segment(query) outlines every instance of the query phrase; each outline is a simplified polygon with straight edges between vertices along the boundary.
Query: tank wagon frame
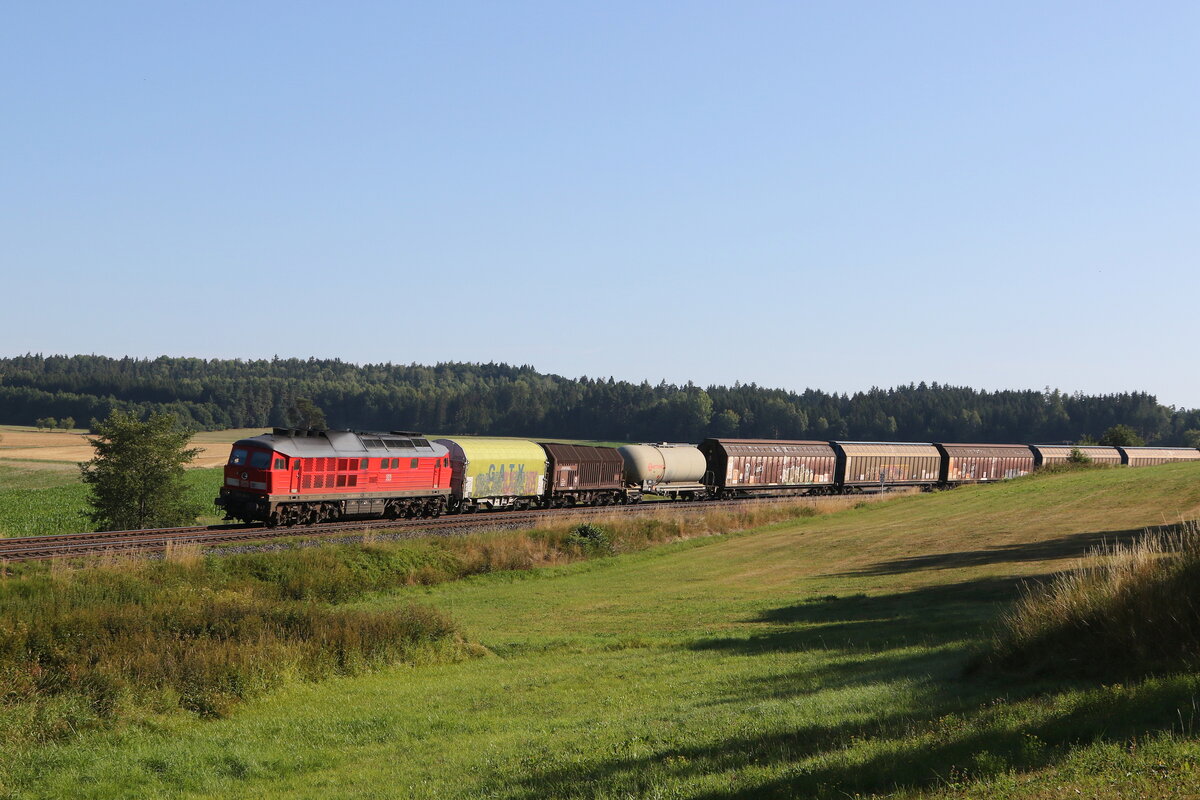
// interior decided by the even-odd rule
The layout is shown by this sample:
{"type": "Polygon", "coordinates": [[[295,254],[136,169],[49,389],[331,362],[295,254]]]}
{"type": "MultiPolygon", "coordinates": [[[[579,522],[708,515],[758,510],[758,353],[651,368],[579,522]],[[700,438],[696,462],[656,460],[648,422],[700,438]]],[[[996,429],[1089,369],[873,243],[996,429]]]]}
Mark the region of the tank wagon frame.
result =
{"type": "Polygon", "coordinates": [[[628,445],[620,447],[618,451],[624,462],[628,502],[639,502],[643,494],[650,494],[669,499],[683,501],[708,499],[711,495],[710,487],[703,482],[709,470],[704,455],[694,445],[675,443],[628,445]]]}

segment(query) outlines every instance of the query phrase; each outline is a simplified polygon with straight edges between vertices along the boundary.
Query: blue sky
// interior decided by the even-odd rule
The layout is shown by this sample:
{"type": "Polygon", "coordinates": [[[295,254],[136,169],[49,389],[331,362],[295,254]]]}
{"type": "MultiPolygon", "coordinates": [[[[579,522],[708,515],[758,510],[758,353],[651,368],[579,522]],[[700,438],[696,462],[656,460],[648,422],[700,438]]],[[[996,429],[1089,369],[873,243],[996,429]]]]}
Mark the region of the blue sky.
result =
{"type": "Polygon", "coordinates": [[[384,3],[105,3],[10,3],[0,30],[0,242],[0,355],[34,352],[226,357],[319,356],[358,362],[507,361],[562,374],[850,391],[924,380],[993,388],[1153,392],[1165,403],[1200,407],[1200,375],[1194,367],[1200,275],[1200,5],[1193,3],[384,3]]]}

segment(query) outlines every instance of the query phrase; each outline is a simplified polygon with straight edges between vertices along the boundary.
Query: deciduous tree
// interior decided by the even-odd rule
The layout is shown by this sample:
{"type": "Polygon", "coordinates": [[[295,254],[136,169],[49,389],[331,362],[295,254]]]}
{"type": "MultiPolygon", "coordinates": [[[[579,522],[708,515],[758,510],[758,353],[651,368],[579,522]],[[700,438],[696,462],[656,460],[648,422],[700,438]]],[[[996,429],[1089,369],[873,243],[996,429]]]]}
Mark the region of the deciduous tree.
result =
{"type": "Polygon", "coordinates": [[[326,429],[327,425],[324,413],[310,399],[301,397],[297,399],[289,411],[289,420],[294,427],[304,429],[326,429]]]}
{"type": "Polygon", "coordinates": [[[80,464],[83,482],[90,488],[90,518],[98,530],[122,530],[180,526],[192,523],[203,509],[203,504],[190,499],[184,479],[185,466],[195,458],[200,450],[187,447],[192,434],[179,428],[176,417],[168,414],[154,414],[144,421],[119,411],[113,411],[105,421],[95,424],[89,441],[96,451],[93,460],[80,464]]]}
{"type": "Polygon", "coordinates": [[[1132,427],[1122,424],[1118,424],[1107,429],[1100,439],[1100,444],[1110,446],[1126,446],[1135,447],[1144,446],[1145,442],[1132,427]]]}

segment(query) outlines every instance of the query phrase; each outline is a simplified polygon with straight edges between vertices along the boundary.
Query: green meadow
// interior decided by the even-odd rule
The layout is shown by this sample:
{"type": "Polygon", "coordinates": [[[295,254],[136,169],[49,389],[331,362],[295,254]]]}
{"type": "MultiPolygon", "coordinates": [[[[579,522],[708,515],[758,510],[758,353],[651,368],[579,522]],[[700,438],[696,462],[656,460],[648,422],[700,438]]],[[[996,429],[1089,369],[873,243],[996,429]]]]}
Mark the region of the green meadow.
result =
{"type": "Polygon", "coordinates": [[[579,798],[889,797],[1056,798],[1190,797],[1200,793],[1200,679],[1189,673],[1093,682],[966,671],[994,634],[997,619],[1027,584],[1076,567],[1087,548],[1134,539],[1144,528],[1195,518],[1200,510],[1200,464],[1057,474],[851,506],[835,513],[790,519],[751,530],[679,540],[619,554],[528,569],[498,569],[447,582],[384,587],[340,603],[345,612],[399,613],[416,603],[448,616],[470,646],[471,657],[449,663],[407,663],[320,681],[290,680],[212,720],[188,713],[134,715],[116,726],[8,749],[0,759],[0,797],[579,798]]]}
{"type": "MultiPolygon", "coordinates": [[[[42,463],[30,462],[16,464],[0,463],[0,536],[7,537],[71,533],[92,530],[85,513],[89,510],[87,488],[80,482],[78,470],[49,469],[42,463]]],[[[218,493],[223,479],[222,467],[187,470],[185,477],[192,498],[204,504],[208,512],[199,519],[198,524],[217,524],[221,519],[212,503],[218,493]]]]}

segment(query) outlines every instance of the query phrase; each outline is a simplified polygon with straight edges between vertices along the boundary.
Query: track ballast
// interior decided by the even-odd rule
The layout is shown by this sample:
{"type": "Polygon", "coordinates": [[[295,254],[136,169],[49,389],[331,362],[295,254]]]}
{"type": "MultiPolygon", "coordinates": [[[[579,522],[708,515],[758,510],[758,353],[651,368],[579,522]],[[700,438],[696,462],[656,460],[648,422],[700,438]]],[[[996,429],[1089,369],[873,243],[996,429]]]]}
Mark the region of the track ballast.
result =
{"type": "MultiPolygon", "coordinates": [[[[401,538],[435,535],[447,536],[494,529],[526,527],[557,517],[579,517],[620,514],[641,514],[668,511],[684,513],[759,503],[774,503],[800,499],[795,497],[768,497],[694,503],[660,502],[626,506],[604,506],[528,511],[507,511],[453,515],[429,519],[372,519],[282,528],[235,525],[202,526],[128,531],[109,531],[6,538],[0,540],[0,561],[14,562],[103,555],[162,553],[171,545],[197,545],[203,547],[292,537],[323,538],[363,531],[387,531],[401,534],[401,538]]],[[[829,501],[829,497],[816,496],[803,499],[813,502],[829,501]]]]}

